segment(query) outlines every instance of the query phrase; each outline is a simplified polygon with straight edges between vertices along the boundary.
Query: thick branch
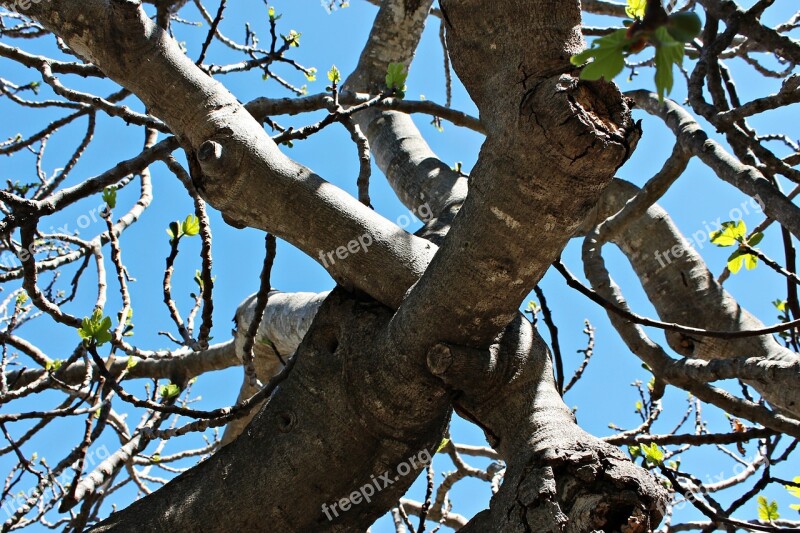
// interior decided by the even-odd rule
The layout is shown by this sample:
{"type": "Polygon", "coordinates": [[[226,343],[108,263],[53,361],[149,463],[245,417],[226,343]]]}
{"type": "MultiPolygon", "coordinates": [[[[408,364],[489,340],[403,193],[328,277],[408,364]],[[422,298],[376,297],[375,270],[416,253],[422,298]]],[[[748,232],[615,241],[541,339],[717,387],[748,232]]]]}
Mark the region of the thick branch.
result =
{"type": "MultiPolygon", "coordinates": [[[[681,233],[664,210],[657,205],[647,203],[640,215],[625,217],[625,223],[612,223],[615,227],[609,229],[607,237],[617,244],[629,260],[651,302],[662,320],[679,323],[710,330],[729,331],[759,330],[765,325],[740,305],[716,280],[695,248],[681,233]]],[[[667,340],[672,348],[683,355],[703,359],[735,358],[747,356],[762,357],[770,361],[787,365],[790,370],[798,361],[798,356],[778,343],[772,335],[726,339],[667,333],[667,340]]],[[[596,224],[619,212],[639,191],[633,184],[620,180],[615,180],[604,196],[592,221],[596,224]]],[[[775,387],[771,379],[756,379],[750,383],[769,401],[795,414],[800,413],[800,393],[796,387],[775,387]]],[[[707,230],[700,230],[691,235],[695,245],[702,247],[708,238],[707,230]]],[[[785,380],[795,379],[796,371],[782,370],[785,380]]]]}
{"type": "Polygon", "coordinates": [[[755,168],[744,164],[730,154],[718,143],[710,139],[690,114],[677,103],[667,100],[660,104],[655,94],[640,90],[625,93],[634,99],[637,105],[649,113],[660,117],[675,134],[679,143],[690,153],[696,156],[712,169],[720,179],[736,187],[760,203],[766,215],[779,222],[800,239],[800,209],[795,205],[755,168]]]}
{"type": "Polygon", "coordinates": [[[133,0],[92,1],[53,0],[47,3],[34,4],[28,12],[61,37],[78,53],[90,59],[110,77],[135,93],[146,105],[151,113],[164,121],[188,151],[196,187],[210,204],[223,212],[229,221],[266,230],[292,243],[318,261],[343,285],[360,289],[387,304],[398,306],[405,287],[411,286],[435,251],[431,244],[406,233],[348,195],[282,154],[260,125],[228,91],[198,68],[167,33],[155,26],[133,0]],[[368,253],[341,252],[348,244],[354,249],[370,249],[368,253]]]}
{"type": "MultiPolygon", "coordinates": [[[[275,291],[270,293],[268,303],[257,330],[254,347],[254,365],[257,377],[262,383],[266,383],[281,370],[283,363],[292,357],[309,328],[320,306],[329,293],[283,293],[275,291]]],[[[256,293],[241,302],[238,308],[235,317],[236,329],[236,355],[241,361],[243,353],[244,335],[254,318],[256,303],[256,293]]],[[[250,415],[238,418],[227,425],[222,440],[223,446],[239,436],[259,410],[254,408],[250,415]]],[[[259,389],[250,382],[245,374],[238,398],[237,403],[254,395],[259,389]]]]}
{"type": "MultiPolygon", "coordinates": [[[[438,158],[425,141],[409,116],[400,113],[370,109],[356,115],[355,119],[368,139],[378,167],[382,170],[403,204],[426,222],[431,222],[431,216],[443,218],[440,225],[447,225],[462,204],[467,190],[466,180],[438,158]]],[[[406,13],[407,2],[393,0],[384,3],[376,18],[367,44],[361,54],[357,68],[345,83],[346,90],[377,92],[384,88],[387,66],[391,63],[411,64],[432,0],[417,2],[412,12],[406,13]]]]}
{"type": "Polygon", "coordinates": [[[449,22],[448,43],[454,67],[477,105],[489,133],[471,177],[469,194],[445,241],[419,283],[410,291],[392,324],[392,333],[399,342],[426,342],[435,338],[461,344],[486,345],[516,314],[519,304],[562,250],[634,145],[639,135],[628,109],[615,86],[604,83],[585,83],[566,73],[573,71],[568,58],[582,46],[578,3],[544,2],[523,6],[513,1],[485,3],[473,1],[441,4],[449,22]],[[485,74],[484,64],[496,65],[491,77],[485,74]]]}

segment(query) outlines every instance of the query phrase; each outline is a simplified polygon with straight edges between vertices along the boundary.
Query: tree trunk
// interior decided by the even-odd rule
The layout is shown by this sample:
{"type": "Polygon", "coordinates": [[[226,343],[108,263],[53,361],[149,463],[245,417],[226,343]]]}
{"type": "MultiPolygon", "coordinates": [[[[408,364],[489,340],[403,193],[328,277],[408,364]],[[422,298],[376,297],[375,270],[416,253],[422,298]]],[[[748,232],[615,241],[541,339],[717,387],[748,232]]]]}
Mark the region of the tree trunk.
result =
{"type": "MultiPolygon", "coordinates": [[[[453,64],[480,111],[488,135],[470,181],[468,195],[440,246],[406,233],[281,153],[260,125],[232,95],[193,64],[170,37],[147,18],[137,0],[54,0],[32,6],[29,12],[117,82],[134,92],[180,141],[187,154],[196,188],[228,220],[276,233],[314,258],[359,236],[370,236],[371,250],[325,267],[342,286],[325,300],[296,353],[294,369],[239,438],[196,467],[97,526],[96,531],[261,531],[349,531],[366,528],[398,500],[438,446],[453,409],[482,428],[508,466],[505,483],[490,507],[465,527],[473,531],[646,531],[658,524],[666,504],[666,493],[650,473],[632,464],[620,451],[581,431],[556,391],[546,347],[517,309],[585,218],[639,139],[627,102],[612,83],[580,81],[568,58],[582,48],[579,2],[501,0],[493,3],[475,0],[441,1],[453,64]]],[[[392,20],[417,36],[399,39],[408,64],[430,2],[384,1],[377,21],[392,20]]],[[[465,183],[446,173],[423,171],[441,211],[456,212],[465,183]]],[[[419,174],[397,173],[392,185],[412,204],[419,174]]],[[[389,46],[375,70],[395,60],[389,46]]],[[[419,163],[414,157],[402,157],[404,169],[419,163]]]]}

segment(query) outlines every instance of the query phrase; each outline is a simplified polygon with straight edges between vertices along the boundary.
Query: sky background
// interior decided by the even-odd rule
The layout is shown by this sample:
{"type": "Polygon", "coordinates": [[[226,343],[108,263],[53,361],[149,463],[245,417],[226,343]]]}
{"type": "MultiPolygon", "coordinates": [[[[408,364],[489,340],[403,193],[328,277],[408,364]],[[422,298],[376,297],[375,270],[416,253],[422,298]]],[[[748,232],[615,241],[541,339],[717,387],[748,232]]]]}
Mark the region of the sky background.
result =
{"type": "MultiPolygon", "coordinates": [[[[628,429],[642,422],[633,407],[639,396],[631,382],[651,378],[613,330],[604,311],[567,287],[559,275],[550,271],[541,283],[558,326],[567,380],[584,356],[576,351],[585,347],[586,338],[582,331],[586,318],[597,329],[595,354],[581,382],[564,397],[583,428],[598,436],[612,434],[609,423],[628,429]]],[[[135,282],[132,286],[136,345],[146,349],[169,347],[169,341],[157,333],[172,324],[160,293],[164,262],[170,248],[165,230],[170,221],[184,218],[193,211],[191,200],[175,177],[160,163],[152,167],[155,199],[148,211],[122,236],[122,256],[135,282]]],[[[355,66],[378,8],[362,0],[354,0],[348,8],[328,13],[317,0],[276,0],[270,3],[282,16],[278,28],[282,34],[294,29],[302,33],[300,46],[289,54],[301,64],[318,69],[318,81],[311,83],[288,66],[276,66],[274,71],[295,85],[307,85],[309,94],[325,91],[326,71],[335,63],[345,79],[355,66]]],[[[263,259],[263,232],[251,229],[237,230],[225,224],[211,208],[215,286],[214,342],[230,339],[231,321],[237,305],[257,288],[263,259]]],[[[729,221],[731,210],[746,204],[750,210],[742,217],[750,229],[764,219],[741,192],[718,179],[697,161],[693,162],[660,203],[686,236],[707,231],[718,217],[729,221]]],[[[357,195],[358,155],[344,127],[335,125],[283,151],[352,195],[357,195]]],[[[142,130],[98,114],[97,136],[65,187],[101,172],[141,151],[142,130]]],[[[772,300],[785,298],[784,279],[761,265],[756,270],[732,276],[724,285],[744,307],[770,325],[778,320],[772,300]]],[[[443,58],[438,36],[438,19],[430,19],[409,76],[407,97],[445,102],[443,58]]],[[[642,120],[644,135],[633,157],[620,170],[618,176],[641,186],[657,171],[672,149],[674,137],[660,121],[636,110],[635,117],[642,120]]],[[[271,284],[282,291],[321,291],[333,288],[332,280],[318,264],[288,244],[280,241],[271,284]]],[[[413,117],[435,153],[448,164],[462,163],[466,173],[474,166],[483,137],[446,122],[442,133],[432,126],[428,116],[413,117]]],[[[204,410],[234,403],[241,384],[241,369],[235,368],[202,376],[192,390],[202,398],[193,406],[204,410]]],[[[241,43],[246,21],[268,46],[267,12],[260,1],[233,0],[220,27],[225,34],[241,43]]],[[[43,318],[25,327],[21,332],[54,358],[67,358],[79,340],[76,332],[43,318]]],[[[0,99],[0,139],[31,134],[65,112],[30,111],[0,99]]],[[[611,246],[604,248],[607,265],[636,313],[656,316],[625,257],[611,246]]],[[[736,463],[710,446],[681,454],[682,467],[705,481],[733,476],[736,463]]],[[[199,266],[199,239],[184,239],[175,269],[173,295],[185,317],[190,307],[194,272],[199,266]]],[[[26,446],[24,451],[58,459],[65,453],[61,446],[77,442],[84,425],[76,420],[60,420],[26,446]]],[[[105,228],[101,220],[80,228],[91,209],[103,203],[98,195],[39,223],[42,231],[65,226],[90,239],[105,228]]],[[[272,80],[263,81],[256,72],[226,76],[220,79],[243,103],[259,96],[292,96],[272,80]]],[[[86,130],[83,118],[52,136],[43,162],[48,174],[64,165],[86,130]]],[[[465,479],[451,492],[455,512],[469,517],[487,506],[490,494],[489,484],[465,479]]],[[[389,220],[402,222],[410,217],[377,168],[373,168],[370,192],[375,209],[389,220]]],[[[776,91],[781,80],[763,79],[740,61],[729,62],[743,102],[776,91]]],[[[796,106],[752,120],[761,133],[785,133],[797,139],[800,112],[796,106]]],[[[684,413],[687,393],[670,387],[664,399],[665,412],[652,432],[669,432],[684,413]]],[[[33,182],[31,154],[0,159],[0,180],[33,182]]],[[[90,313],[95,298],[94,277],[91,267],[82,280],[78,299],[64,308],[79,317],[90,313]]],[[[190,56],[196,58],[208,28],[175,24],[176,39],[185,41],[190,56]]],[[[478,428],[455,418],[452,437],[458,443],[485,444],[478,428]]],[[[114,91],[114,84],[70,76],[62,78],[70,87],[106,95],[114,91]]],[[[707,245],[698,249],[714,274],[722,272],[730,250],[707,245]]],[[[0,76],[19,84],[37,80],[37,73],[1,60],[0,76]]],[[[780,231],[771,226],[760,247],[768,256],[782,258],[780,231]]],[[[782,21],[791,16],[793,0],[779,0],[763,19],[768,23],[782,21]]],[[[562,255],[570,270],[581,278],[580,241],[575,239],[562,255]]],[[[621,89],[654,88],[651,69],[642,69],[634,81],[618,78],[621,89]]],[[[138,197],[137,181],[118,193],[117,215],[123,214],[138,197]]],[[[216,41],[209,52],[210,61],[219,64],[243,59],[216,41]]],[[[474,114],[478,112],[459,83],[453,85],[453,107],[474,114]]],[[[782,517],[799,518],[788,508],[791,498],[778,486],[764,493],[779,502],[782,517]]],[[[51,38],[22,43],[26,50],[60,57],[51,38]]],[[[714,431],[727,431],[730,425],[718,409],[706,406],[703,412],[714,431]]],[[[194,434],[168,443],[163,454],[203,444],[200,435],[194,434]]],[[[60,395],[42,394],[13,406],[15,411],[51,403],[60,395]]],[[[324,115],[313,112],[296,118],[276,117],[283,126],[311,124],[324,115]]],[[[111,269],[107,314],[115,314],[120,305],[111,269]]],[[[800,468],[781,465],[775,474],[787,479],[800,474],[800,468]]],[[[688,505],[672,521],[703,518],[688,505]]],[[[620,25],[622,21],[590,16],[587,25],[620,25]]],[[[436,475],[453,468],[447,457],[437,456],[436,475]]],[[[395,531],[386,517],[373,526],[375,533],[395,531]]],[[[180,13],[188,21],[202,20],[191,4],[180,13]]],[[[16,462],[10,454],[0,458],[0,472],[6,472],[16,462]]],[[[409,496],[419,500],[424,492],[423,479],[418,479],[409,496]]],[[[136,495],[133,489],[125,489],[115,499],[123,505],[136,495]]],[[[126,389],[142,395],[145,381],[126,382],[126,389]]],[[[740,511],[738,518],[756,518],[755,502],[740,511]]],[[[679,78],[672,97],[681,102],[686,96],[679,78]]],[[[67,267],[59,283],[65,288],[75,267],[67,267]]],[[[652,338],[667,348],[662,332],[648,331],[652,338]]],[[[20,435],[29,424],[13,424],[13,434],[20,435]]],[[[101,444],[116,449],[110,433],[101,444]]],[[[141,105],[131,97],[125,103],[141,110],[141,105]]],[[[747,458],[753,458],[755,446],[746,445],[747,458]]],[[[130,422],[138,420],[138,414],[130,411],[130,422]]],[[[481,460],[469,460],[470,464],[485,465],[481,460]]],[[[417,221],[408,230],[419,228],[417,221]]]]}

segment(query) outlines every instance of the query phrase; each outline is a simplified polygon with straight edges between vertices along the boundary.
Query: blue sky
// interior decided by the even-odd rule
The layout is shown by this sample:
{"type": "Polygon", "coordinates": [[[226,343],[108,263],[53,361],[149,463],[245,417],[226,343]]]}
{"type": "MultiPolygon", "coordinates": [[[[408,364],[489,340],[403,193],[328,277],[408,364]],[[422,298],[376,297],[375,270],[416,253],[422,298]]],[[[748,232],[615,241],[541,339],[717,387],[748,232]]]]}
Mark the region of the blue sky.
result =
{"type": "MultiPolygon", "coordinates": [[[[565,286],[559,274],[550,272],[541,283],[559,325],[564,363],[568,377],[583,357],[575,351],[584,347],[583,322],[587,318],[597,329],[596,353],[581,383],[565,397],[568,405],[577,407],[578,423],[595,435],[610,435],[609,422],[628,429],[640,423],[633,406],[639,395],[629,383],[651,377],[613,332],[604,311],[565,286]]],[[[142,218],[122,237],[123,257],[133,277],[135,340],[142,348],[165,347],[170,342],[158,334],[170,321],[161,300],[161,279],[169,244],[165,229],[170,222],[192,213],[192,204],[179,182],[162,165],[153,166],[154,202],[142,218]]],[[[319,69],[318,81],[310,83],[290,67],[276,67],[277,73],[296,85],[308,84],[309,94],[324,91],[327,69],[335,63],[345,77],[354,68],[377,8],[362,0],[354,0],[349,8],[327,13],[317,0],[276,0],[271,3],[282,16],[279,32],[301,31],[301,46],[290,53],[300,64],[319,69]]],[[[211,211],[214,234],[215,317],[214,340],[228,340],[236,306],[257,288],[263,257],[263,233],[252,229],[234,230],[211,211]]],[[[705,229],[708,224],[749,200],[695,161],[661,202],[687,236],[705,229]]],[[[284,151],[354,196],[358,171],[357,152],[344,128],[336,125],[284,151]]],[[[142,144],[141,128],[121,126],[119,120],[98,116],[98,135],[71,178],[70,185],[107,169],[117,161],[137,154],[142,144]]],[[[730,277],[725,286],[745,307],[768,324],[775,323],[777,313],[770,301],[786,297],[783,279],[762,267],[730,277]]],[[[408,97],[444,102],[444,76],[436,20],[430,20],[408,80],[408,97]]],[[[631,160],[619,172],[619,176],[640,185],[653,176],[671,150],[674,137],[662,124],[637,110],[636,117],[643,120],[644,136],[631,160]]],[[[280,243],[271,284],[283,291],[320,291],[330,289],[334,283],[320,266],[286,243],[280,243]]],[[[437,132],[426,115],[413,118],[435,152],[447,163],[463,162],[466,172],[474,165],[481,143],[481,136],[445,122],[443,132],[437,132]]],[[[202,376],[193,389],[202,396],[197,408],[211,408],[234,403],[241,381],[240,368],[202,376]]],[[[229,36],[241,42],[248,21],[264,43],[269,39],[266,12],[259,2],[250,2],[247,9],[233,1],[220,28],[229,36]]],[[[79,341],[76,332],[41,319],[22,330],[52,357],[65,357],[79,341]]],[[[609,268],[637,313],[656,316],[624,256],[609,246],[604,250],[609,268]]],[[[194,272],[199,266],[199,240],[185,240],[177,262],[173,293],[184,315],[189,311],[194,272]]],[[[56,114],[50,111],[24,111],[3,101],[0,139],[35,132],[56,114]]],[[[711,447],[681,455],[686,469],[702,479],[733,475],[733,463],[711,447]]],[[[259,96],[291,96],[275,82],[255,73],[223,77],[221,81],[243,102],[259,96]]],[[[80,120],[52,137],[43,163],[49,172],[63,165],[85,131],[85,120],[80,120]]],[[[62,442],[77,442],[83,425],[74,420],[58,422],[58,432],[46,432],[24,449],[44,456],[60,457],[62,442]]],[[[469,517],[486,506],[490,492],[485,482],[462,481],[452,493],[455,511],[469,517]]],[[[41,222],[40,229],[67,225],[89,238],[103,230],[102,221],[78,229],[90,209],[102,203],[98,197],[41,222]]],[[[393,222],[408,215],[376,167],[371,180],[371,196],[376,210],[393,222]]],[[[777,89],[779,81],[763,79],[739,61],[730,62],[743,102],[777,89]]],[[[796,106],[753,121],[764,133],[784,132],[797,139],[800,112],[796,106]]],[[[0,179],[32,181],[32,155],[0,159],[0,179]]],[[[668,431],[682,415],[687,393],[672,389],[665,396],[665,412],[654,432],[668,431]]],[[[79,298],[65,308],[79,317],[89,313],[94,300],[92,268],[82,281],[79,298]]],[[[190,56],[196,57],[207,29],[177,24],[175,37],[187,43],[190,56]]],[[[483,444],[482,434],[473,426],[456,420],[451,431],[457,442],[483,444]]],[[[714,273],[722,272],[729,251],[706,245],[700,251],[714,273]]],[[[0,75],[19,84],[36,80],[37,74],[2,61],[0,75]]],[[[114,90],[111,84],[69,77],[64,79],[71,87],[107,94],[114,90]]],[[[771,257],[781,258],[780,233],[772,227],[760,247],[771,257]]],[[[652,70],[643,69],[633,82],[617,79],[622,89],[653,88],[652,70]]],[[[454,84],[453,106],[473,114],[477,112],[459,83],[454,84]]],[[[215,42],[208,57],[214,62],[240,61],[241,57],[215,42]]],[[[564,260],[575,274],[582,272],[577,239],[565,251],[564,260]]],[[[118,215],[134,202],[139,188],[135,183],[119,193],[118,215]]],[[[713,430],[725,431],[729,424],[715,407],[704,409],[713,430]]],[[[792,516],[785,491],[777,487],[766,494],[778,500],[784,517],[792,516]]],[[[24,44],[37,51],[58,57],[51,38],[24,44]]],[[[784,1],[767,14],[766,21],[784,19],[791,13],[790,2],[784,1]]],[[[317,113],[294,118],[277,117],[282,125],[305,125],[322,117],[317,113]]],[[[167,451],[202,443],[197,434],[167,445],[167,451]]],[[[759,223],[763,217],[753,210],[743,217],[749,228],[759,223]]],[[[195,9],[190,5],[180,14],[188,20],[201,20],[195,9]]],[[[372,531],[394,531],[389,520],[383,518],[372,531]]],[[[618,21],[593,16],[587,23],[620,25],[618,21]]],[[[112,280],[108,310],[119,308],[112,280]]],[[[8,456],[0,457],[0,471],[6,472],[14,461],[8,456]]],[[[681,102],[685,96],[679,79],[672,97],[681,102]]],[[[144,382],[126,383],[133,393],[142,393],[144,382]]],[[[452,468],[441,456],[437,461],[437,473],[452,468]]],[[[411,493],[419,499],[424,486],[418,479],[411,493]]],[[[701,518],[687,506],[678,517],[701,518]]],[[[755,518],[754,507],[745,509],[738,517],[755,518]]],[[[789,478],[800,473],[778,468],[778,475],[789,478]]],[[[652,337],[666,346],[663,334],[651,330],[652,337]]],[[[73,268],[66,268],[61,283],[66,285],[73,268]]],[[[129,491],[120,493],[122,501],[133,497],[129,491]]],[[[750,458],[755,450],[752,444],[746,447],[750,458]]],[[[13,426],[19,435],[25,424],[13,426]]],[[[109,449],[118,444],[107,439],[109,449]]]]}

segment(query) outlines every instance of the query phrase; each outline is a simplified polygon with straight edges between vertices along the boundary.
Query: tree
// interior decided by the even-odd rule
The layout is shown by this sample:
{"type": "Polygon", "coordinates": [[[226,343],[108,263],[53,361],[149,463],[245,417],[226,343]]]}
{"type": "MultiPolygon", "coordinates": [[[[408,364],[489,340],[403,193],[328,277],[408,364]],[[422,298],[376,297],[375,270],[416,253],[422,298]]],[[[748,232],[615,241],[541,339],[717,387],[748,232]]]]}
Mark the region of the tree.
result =
{"type": "Polygon", "coordinates": [[[9,286],[3,328],[2,403],[25,407],[0,416],[6,454],[16,458],[3,491],[4,502],[24,477],[34,488],[11,507],[3,531],[56,519],[68,530],[119,531],[363,531],[392,508],[399,530],[411,525],[407,512],[465,531],[651,531],[672,511],[671,498],[687,498],[706,518],[668,528],[773,530],[798,524],[780,520],[778,504],[761,494],[770,485],[798,492],[798,482],[774,474],[770,466],[789,460],[800,436],[797,341],[799,313],[793,239],[800,236],[800,212],[781,184],[799,181],[800,150],[788,133],[762,135],[752,124],[761,113],[787,109],[800,99],[795,66],[800,60],[797,14],[774,27],[760,20],[771,1],[745,8],[729,0],[699,0],[684,6],[630,0],[627,6],[605,2],[440,0],[383,0],[355,69],[348,75],[331,66],[324,93],[310,95],[274,71],[279,63],[312,80],[319,73],[291,58],[303,35],[284,26],[278,5],[263,6],[270,37],[261,42],[252,22],[240,44],[221,31],[227,1],[213,11],[193,2],[207,24],[196,59],[171,33],[189,6],[184,0],[1,0],[3,61],[34,69],[43,80],[21,85],[0,79],[6,104],[53,110],[48,126],[33,135],[13,137],[0,146],[3,155],[32,153],[37,182],[11,182],[1,192],[3,246],[17,258],[0,276],[9,286]],[[653,375],[649,384],[640,386],[642,425],[603,440],[584,431],[562,399],[566,383],[556,328],[538,284],[551,266],[570,285],[604,308],[621,339],[653,375]],[[734,274],[762,263],[786,278],[781,324],[767,327],[728,293],[700,256],[657,203],[694,158],[756,203],[768,218],[751,233],[736,219],[712,227],[711,242],[733,249],[727,268],[734,274]],[[195,213],[170,224],[161,292],[177,335],[165,333],[178,349],[146,350],[132,341],[134,294],[121,238],[153,200],[150,168],[163,162],[192,199],[195,213]],[[211,344],[215,297],[211,247],[212,209],[230,225],[267,231],[260,290],[237,307],[233,339],[211,344]],[[756,440],[761,454],[747,466],[761,478],[739,498],[723,505],[707,493],[711,486],[681,468],[665,445],[743,444],[756,440]],[[428,100],[406,100],[407,75],[425,24],[434,18],[441,25],[449,80],[449,62],[480,113],[480,119],[428,100]],[[359,154],[356,199],[287,155],[287,148],[337,122],[345,127],[359,154]],[[431,469],[424,502],[397,504],[437,451],[447,453],[459,469],[446,483],[474,474],[497,488],[487,509],[468,519],[450,511],[444,487],[435,495],[431,469]],[[102,116],[140,127],[146,141],[141,152],[67,186],[102,116]],[[468,176],[435,156],[410,115],[421,112],[485,134],[478,159],[468,176]],[[662,168],[641,187],[613,177],[632,155],[644,130],[631,112],[636,106],[664,122],[676,141],[662,168]],[[330,294],[279,293],[270,285],[278,238],[320,263],[338,285],[330,294]],[[205,411],[190,406],[192,382],[203,373],[239,365],[245,372],[237,405],[205,411]],[[24,443],[62,418],[85,420],[82,439],[56,465],[32,458],[24,443]],[[629,261],[659,320],[633,313],[604,263],[602,246],[614,243],[629,261]],[[153,493],[108,516],[101,511],[119,486],[132,482],[148,493],[149,470],[188,456],[204,458],[153,493]],[[410,234],[371,209],[370,183],[373,159],[405,207],[425,224],[410,234]],[[672,387],[689,391],[697,422],[695,433],[652,434],[664,393],[672,387]],[[101,198],[105,229],[89,241],[67,230],[47,231],[43,218],[101,198]],[[193,306],[184,320],[172,292],[178,253],[192,237],[201,244],[193,306]],[[49,177],[40,164],[49,137],[85,117],[87,134],[62,168],[49,177]],[[295,94],[290,98],[257,97],[243,104],[217,78],[234,73],[262,74],[295,94]],[[53,357],[23,335],[33,319],[77,331],[67,357],[53,357]],[[777,92],[742,103],[727,62],[749,63],[768,92],[771,78],[785,78],[777,92]],[[224,426],[222,441],[164,458],[160,446],[169,439],[224,426]],[[483,430],[489,448],[460,447],[446,436],[453,413],[483,430]],[[98,292],[92,309],[72,310],[79,281],[92,263],[98,292]],[[580,236],[586,286],[559,259],[569,240],[580,236]],[[709,432],[701,419],[700,402],[720,408],[731,417],[731,431],[709,432]],[[771,223],[785,250],[784,264],[770,258],[758,245],[771,223]],[[621,91],[611,79],[626,68],[647,78],[648,90],[621,91]],[[322,119],[302,127],[284,128],[271,117],[323,111],[322,119]],[[546,324],[552,350],[519,308],[534,288],[538,302],[528,313],[546,324]],[[673,88],[673,69],[686,74],[686,104],[664,98],[673,88]],[[208,61],[215,41],[246,57],[218,64],[208,61]],[[460,460],[470,452],[499,461],[476,473],[460,460]],[[53,33],[62,51],[46,54],[28,42],[53,33]],[[758,519],[745,523],[732,514],[748,501],[758,502],[758,519]],[[91,455],[110,433],[121,442],[107,458],[91,455]],[[106,265],[115,273],[118,309],[110,309],[106,265]],[[119,406],[145,413],[133,430],[118,412],[119,406]],[[118,216],[117,196],[130,198],[138,181],[138,196],[126,214],[118,216]],[[588,18],[601,14],[612,27],[582,26],[582,9],[588,18]],[[669,349],[658,344],[642,326],[665,330],[669,349]],[[145,395],[132,392],[136,377],[155,380],[145,395]],[[73,275],[70,293],[58,291],[61,271],[73,275]],[[712,382],[740,379],[741,388],[714,386],[712,382]],[[710,138],[693,112],[721,136],[710,138]],[[584,54],[584,36],[601,36],[584,54]],[[653,58],[636,64],[641,48],[653,58]],[[180,426],[173,414],[194,419],[180,426]]]}

